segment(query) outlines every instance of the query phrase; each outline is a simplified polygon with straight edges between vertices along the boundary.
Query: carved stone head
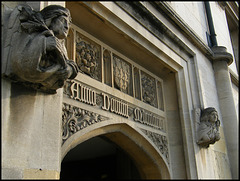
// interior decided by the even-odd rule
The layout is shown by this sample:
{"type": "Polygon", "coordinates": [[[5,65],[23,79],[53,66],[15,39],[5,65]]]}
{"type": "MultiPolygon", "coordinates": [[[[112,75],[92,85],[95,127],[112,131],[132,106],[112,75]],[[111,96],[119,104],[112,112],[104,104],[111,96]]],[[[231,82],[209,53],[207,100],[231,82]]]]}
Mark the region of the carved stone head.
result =
{"type": "Polygon", "coordinates": [[[52,30],[55,36],[60,39],[63,39],[67,37],[68,32],[71,20],[71,17],[70,12],[68,9],[58,5],[51,5],[46,7],[42,10],[40,12],[46,24],[49,28],[51,30],[52,30]]]}
{"type": "Polygon", "coordinates": [[[214,144],[215,142],[220,140],[220,136],[219,131],[220,122],[218,118],[218,114],[215,108],[211,107],[204,109],[201,114],[200,120],[200,124],[198,130],[198,139],[197,144],[198,144],[203,147],[209,147],[209,144],[214,144]]]}

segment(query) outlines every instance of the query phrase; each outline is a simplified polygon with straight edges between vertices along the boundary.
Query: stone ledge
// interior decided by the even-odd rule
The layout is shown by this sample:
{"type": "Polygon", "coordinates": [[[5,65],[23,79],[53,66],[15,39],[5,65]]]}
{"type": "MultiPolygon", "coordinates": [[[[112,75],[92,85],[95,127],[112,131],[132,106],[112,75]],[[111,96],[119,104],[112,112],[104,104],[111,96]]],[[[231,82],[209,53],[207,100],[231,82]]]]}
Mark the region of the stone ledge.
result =
{"type": "Polygon", "coordinates": [[[1,173],[1,179],[21,179],[22,177],[22,170],[17,168],[2,168],[1,173]]]}
{"type": "Polygon", "coordinates": [[[59,176],[60,178],[60,173],[57,171],[53,170],[49,170],[35,169],[25,169],[23,173],[23,179],[60,179],[59,176]]]}

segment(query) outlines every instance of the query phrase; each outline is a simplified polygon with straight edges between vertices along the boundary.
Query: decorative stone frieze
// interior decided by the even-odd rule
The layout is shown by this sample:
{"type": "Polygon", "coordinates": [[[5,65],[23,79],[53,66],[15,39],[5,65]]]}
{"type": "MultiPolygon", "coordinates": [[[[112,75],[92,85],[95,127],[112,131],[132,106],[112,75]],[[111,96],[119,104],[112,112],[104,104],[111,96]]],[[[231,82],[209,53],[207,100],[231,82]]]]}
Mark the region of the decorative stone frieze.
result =
{"type": "Polygon", "coordinates": [[[152,132],[148,130],[142,129],[140,130],[143,132],[148,136],[157,147],[161,153],[165,158],[168,164],[170,164],[169,159],[168,145],[168,141],[166,136],[152,132]]]}
{"type": "Polygon", "coordinates": [[[101,91],[94,88],[90,88],[90,87],[78,81],[72,80],[67,80],[66,83],[64,87],[64,93],[68,98],[76,100],[78,102],[84,103],[93,106],[97,109],[99,109],[110,112],[128,119],[150,127],[164,132],[166,133],[166,121],[165,117],[152,112],[145,109],[141,108],[136,105],[130,103],[109,94],[102,92],[101,91]]]}
{"type": "Polygon", "coordinates": [[[58,5],[51,5],[46,7],[40,11],[34,11],[29,5],[25,4],[23,5],[19,5],[11,12],[9,16],[6,15],[4,19],[4,26],[3,30],[4,38],[3,44],[2,75],[15,82],[18,82],[28,87],[49,93],[56,93],[56,89],[63,87],[65,80],[75,78],[78,72],[78,68],[74,61],[69,60],[65,46],[65,39],[67,36],[71,19],[70,12],[68,9],[58,5]]]}
{"type": "Polygon", "coordinates": [[[220,140],[220,136],[219,129],[220,123],[216,109],[212,107],[211,107],[204,109],[201,113],[200,122],[200,126],[199,124],[197,135],[198,137],[197,144],[201,146],[202,147],[208,148],[209,146],[209,144],[214,144],[215,142],[220,140]]]}
{"type": "Polygon", "coordinates": [[[63,102],[62,115],[62,144],[72,135],[77,132],[91,125],[108,119],[107,117],[100,115],[96,113],[92,112],[64,103],[63,102]]]}

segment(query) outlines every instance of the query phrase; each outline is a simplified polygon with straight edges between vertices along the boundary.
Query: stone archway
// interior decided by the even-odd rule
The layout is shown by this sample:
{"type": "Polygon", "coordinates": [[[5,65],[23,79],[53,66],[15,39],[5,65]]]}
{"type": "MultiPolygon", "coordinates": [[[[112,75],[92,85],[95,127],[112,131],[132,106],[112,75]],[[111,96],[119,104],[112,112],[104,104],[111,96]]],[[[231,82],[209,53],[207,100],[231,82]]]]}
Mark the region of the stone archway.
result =
{"type": "Polygon", "coordinates": [[[121,179],[141,179],[141,176],[137,168],[135,163],[129,155],[120,147],[108,139],[104,135],[100,135],[89,139],[78,145],[68,152],[64,158],[61,165],[61,170],[60,179],[64,180],[67,179],[80,179],[78,180],[87,179],[95,180],[104,179],[112,179],[116,180],[121,179]]]}
{"type": "Polygon", "coordinates": [[[134,162],[139,172],[142,179],[170,179],[170,174],[169,169],[166,163],[159,153],[153,145],[145,135],[140,133],[136,129],[129,125],[125,123],[112,124],[108,122],[108,124],[102,122],[98,124],[97,123],[98,127],[94,126],[88,128],[82,129],[84,130],[78,132],[73,135],[63,144],[62,149],[62,160],[70,150],[77,146],[85,141],[98,136],[102,136],[110,140],[116,144],[124,150],[131,158],[134,162]]]}

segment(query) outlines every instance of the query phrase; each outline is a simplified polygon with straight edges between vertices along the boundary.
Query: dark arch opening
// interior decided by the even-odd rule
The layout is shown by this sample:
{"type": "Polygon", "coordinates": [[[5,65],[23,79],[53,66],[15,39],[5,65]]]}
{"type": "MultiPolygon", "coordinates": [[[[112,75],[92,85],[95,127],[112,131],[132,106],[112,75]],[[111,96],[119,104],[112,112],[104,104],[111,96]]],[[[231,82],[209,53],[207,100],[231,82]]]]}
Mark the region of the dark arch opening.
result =
{"type": "Polygon", "coordinates": [[[60,179],[64,180],[65,179],[126,179],[141,179],[139,171],[136,166],[132,158],[120,147],[114,143],[104,136],[96,136],[78,145],[67,153],[67,154],[62,161],[61,168],[60,179]]]}

